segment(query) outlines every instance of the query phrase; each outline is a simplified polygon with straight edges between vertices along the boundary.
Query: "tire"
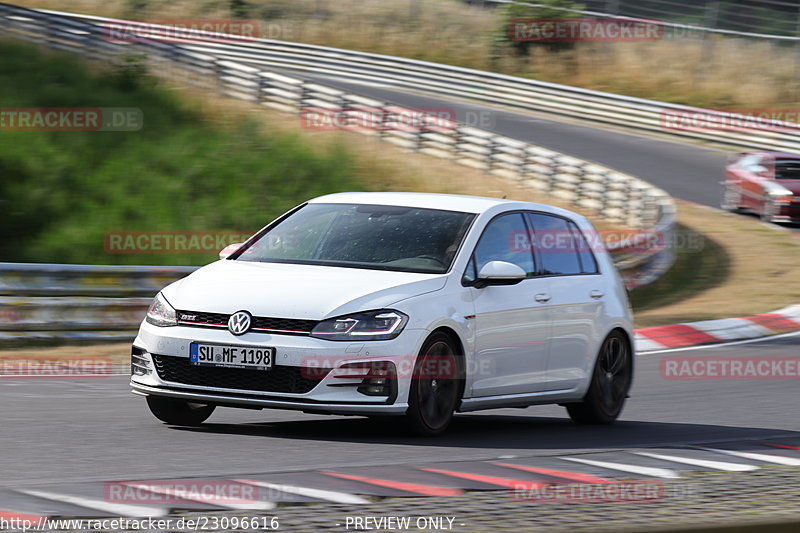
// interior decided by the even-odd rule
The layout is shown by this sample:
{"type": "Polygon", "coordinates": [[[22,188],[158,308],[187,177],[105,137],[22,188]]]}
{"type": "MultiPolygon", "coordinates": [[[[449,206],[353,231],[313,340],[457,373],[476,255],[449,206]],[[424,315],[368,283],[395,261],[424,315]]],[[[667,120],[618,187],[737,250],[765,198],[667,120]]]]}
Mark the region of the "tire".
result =
{"type": "Polygon", "coordinates": [[[775,215],[775,206],[772,200],[768,199],[765,201],[760,214],[760,219],[764,222],[768,223],[772,223],[775,215]]]}
{"type": "Polygon", "coordinates": [[[462,388],[462,371],[457,351],[450,337],[440,332],[433,335],[426,340],[417,359],[409,390],[409,407],[406,414],[406,422],[412,432],[421,436],[435,436],[443,434],[451,422],[455,410],[461,398],[462,388]]]}
{"type": "Polygon", "coordinates": [[[196,426],[200,425],[211,416],[215,409],[215,405],[196,404],[174,399],[156,396],[147,396],[146,400],[149,408],[154,416],[167,424],[182,426],[196,426]]]}
{"type": "Polygon", "coordinates": [[[740,193],[739,193],[726,185],[723,189],[721,204],[721,209],[731,212],[738,212],[740,209],[740,193]]]}
{"type": "Polygon", "coordinates": [[[601,346],[592,375],[590,386],[582,402],[578,403],[566,404],[567,411],[573,421],[580,424],[611,424],[617,419],[623,408],[632,380],[632,362],[631,351],[627,340],[622,333],[615,331],[608,335],[601,346]]]}

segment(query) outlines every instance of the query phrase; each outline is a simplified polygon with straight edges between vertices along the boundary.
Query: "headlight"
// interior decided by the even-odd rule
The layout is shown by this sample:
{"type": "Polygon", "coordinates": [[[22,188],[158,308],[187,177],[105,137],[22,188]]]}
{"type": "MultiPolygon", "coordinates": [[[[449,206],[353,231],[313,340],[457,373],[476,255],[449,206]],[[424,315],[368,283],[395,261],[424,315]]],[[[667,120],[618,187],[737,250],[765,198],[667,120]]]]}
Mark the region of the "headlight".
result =
{"type": "Polygon", "coordinates": [[[772,198],[775,203],[780,204],[790,204],[792,203],[794,199],[793,195],[779,195],[777,196],[773,196],[772,198]]]}
{"type": "Polygon", "coordinates": [[[408,320],[408,316],[398,311],[390,310],[378,310],[331,319],[319,323],[311,332],[311,336],[331,340],[386,340],[396,338],[403,329],[408,320]]]}
{"type": "Polygon", "coordinates": [[[153,302],[148,310],[146,317],[146,322],[156,326],[164,327],[177,325],[176,313],[173,307],[166,300],[161,293],[158,293],[153,302]]]}

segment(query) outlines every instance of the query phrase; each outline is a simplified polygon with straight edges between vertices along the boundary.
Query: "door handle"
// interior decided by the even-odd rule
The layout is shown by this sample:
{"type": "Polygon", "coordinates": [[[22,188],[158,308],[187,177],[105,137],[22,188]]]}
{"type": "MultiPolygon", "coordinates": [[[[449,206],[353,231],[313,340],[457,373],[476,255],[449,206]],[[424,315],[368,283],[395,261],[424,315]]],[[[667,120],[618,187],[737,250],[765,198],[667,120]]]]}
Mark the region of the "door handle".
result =
{"type": "Polygon", "coordinates": [[[594,299],[599,299],[603,297],[604,296],[604,292],[600,290],[592,290],[590,293],[590,297],[594,299]]]}
{"type": "Polygon", "coordinates": [[[551,297],[549,294],[544,293],[540,293],[535,295],[535,299],[537,302],[544,303],[549,301],[551,297]]]}

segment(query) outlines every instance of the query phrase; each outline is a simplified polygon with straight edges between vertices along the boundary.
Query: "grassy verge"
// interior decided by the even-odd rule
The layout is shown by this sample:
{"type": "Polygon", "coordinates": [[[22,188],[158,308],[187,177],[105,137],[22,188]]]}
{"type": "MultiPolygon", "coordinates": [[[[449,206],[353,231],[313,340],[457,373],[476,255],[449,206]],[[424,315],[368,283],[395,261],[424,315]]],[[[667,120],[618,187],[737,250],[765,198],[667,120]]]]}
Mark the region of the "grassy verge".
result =
{"type": "Polygon", "coordinates": [[[679,248],[676,265],[664,276],[652,284],[631,292],[637,327],[642,327],[719,318],[744,316],[771,311],[800,301],[800,237],[785,229],[761,223],[754,217],[724,213],[678,200],[680,221],[684,237],[695,235],[694,242],[702,243],[700,247],[679,248]]]}
{"type": "Polygon", "coordinates": [[[238,17],[263,21],[262,33],[273,38],[401,56],[505,73],[593,89],[712,108],[791,107],[800,104],[796,48],[763,42],[723,37],[666,39],[654,42],[582,43],[572,49],[556,51],[538,48],[527,55],[519,55],[510,46],[497,45],[498,29],[504,26],[498,11],[465,5],[461,0],[318,0],[301,2],[293,0],[209,0],[202,2],[186,0],[16,0],[21,5],[143,20],[208,18],[213,19],[238,17]],[[754,77],[752,65],[769,65],[754,77]]]}
{"type": "Polygon", "coordinates": [[[0,44],[0,107],[133,108],[141,110],[144,125],[137,131],[13,131],[10,127],[0,132],[0,261],[121,264],[201,264],[212,259],[213,255],[162,254],[149,256],[109,253],[104,242],[106,235],[132,231],[163,233],[182,230],[252,233],[262,224],[310,197],[334,191],[364,189],[364,185],[354,177],[352,156],[340,145],[322,152],[311,149],[298,135],[261,132],[258,123],[247,119],[224,125],[211,123],[135,66],[123,66],[111,71],[93,72],[70,56],[5,41],[0,44]]]}

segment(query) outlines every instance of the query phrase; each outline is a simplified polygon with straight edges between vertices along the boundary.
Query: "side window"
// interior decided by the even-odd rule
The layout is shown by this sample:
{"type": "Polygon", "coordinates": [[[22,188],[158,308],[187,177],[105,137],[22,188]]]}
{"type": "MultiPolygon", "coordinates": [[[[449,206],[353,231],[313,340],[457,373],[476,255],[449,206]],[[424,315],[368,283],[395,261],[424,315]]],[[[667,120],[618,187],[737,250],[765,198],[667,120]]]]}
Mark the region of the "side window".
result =
{"type": "Polygon", "coordinates": [[[472,257],[469,262],[467,266],[466,270],[462,278],[462,283],[467,285],[473,282],[477,279],[477,273],[475,268],[475,264],[474,257],[472,257]]]}
{"type": "Polygon", "coordinates": [[[474,253],[477,272],[490,261],[505,261],[519,266],[530,276],[534,274],[535,270],[532,251],[530,245],[529,232],[521,213],[512,213],[497,217],[489,223],[479,241],[474,253]]]}
{"type": "Polygon", "coordinates": [[[539,252],[541,260],[541,273],[547,275],[569,275],[582,273],[581,263],[574,237],[567,220],[559,217],[538,213],[530,213],[529,216],[533,226],[534,246],[539,252]]]}
{"type": "Polygon", "coordinates": [[[587,241],[584,235],[574,222],[570,221],[568,226],[571,228],[576,244],[583,274],[594,274],[598,273],[598,269],[596,260],[594,256],[592,247],[594,244],[594,239],[591,246],[587,241]]]}

